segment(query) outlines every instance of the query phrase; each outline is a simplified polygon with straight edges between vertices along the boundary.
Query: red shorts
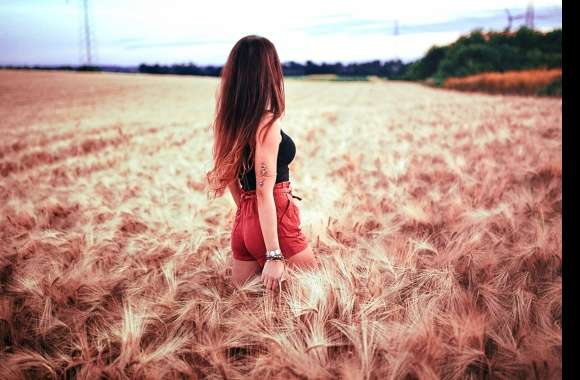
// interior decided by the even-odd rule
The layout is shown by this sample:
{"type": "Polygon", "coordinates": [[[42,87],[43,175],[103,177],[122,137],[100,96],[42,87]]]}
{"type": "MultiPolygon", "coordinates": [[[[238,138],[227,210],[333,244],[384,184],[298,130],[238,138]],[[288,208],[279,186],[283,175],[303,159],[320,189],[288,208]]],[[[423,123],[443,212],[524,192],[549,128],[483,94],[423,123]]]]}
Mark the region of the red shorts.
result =
{"type": "MultiPolygon", "coordinates": [[[[260,225],[255,190],[247,191],[241,189],[240,205],[237,210],[231,236],[231,246],[234,259],[248,261],[257,261],[262,268],[265,263],[265,255],[266,249],[260,225]]],[[[278,238],[281,252],[285,259],[289,258],[307,248],[308,244],[307,238],[301,230],[300,211],[294,199],[300,199],[293,195],[290,181],[275,183],[273,192],[278,224],[278,238]]]]}

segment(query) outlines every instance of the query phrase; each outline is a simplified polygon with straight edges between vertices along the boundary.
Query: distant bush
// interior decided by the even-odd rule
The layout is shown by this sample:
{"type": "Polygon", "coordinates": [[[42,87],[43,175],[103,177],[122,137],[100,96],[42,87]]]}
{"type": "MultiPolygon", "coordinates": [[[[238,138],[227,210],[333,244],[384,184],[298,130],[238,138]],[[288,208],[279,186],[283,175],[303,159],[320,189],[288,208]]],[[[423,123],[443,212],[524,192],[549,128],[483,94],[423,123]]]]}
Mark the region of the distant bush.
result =
{"type": "Polygon", "coordinates": [[[561,81],[562,73],[561,69],[539,69],[537,70],[512,71],[501,73],[494,72],[488,73],[484,73],[463,77],[455,77],[446,79],[443,84],[444,88],[466,91],[481,91],[489,93],[500,94],[536,95],[557,96],[561,96],[561,81]]]}
{"type": "Polygon", "coordinates": [[[87,65],[84,65],[80,66],[76,69],[77,71],[90,72],[97,72],[101,71],[101,68],[97,66],[87,65]]]}
{"type": "Polygon", "coordinates": [[[488,45],[484,43],[476,43],[478,44],[460,45],[456,48],[450,49],[448,53],[441,62],[435,76],[446,78],[452,76],[466,76],[484,72],[495,71],[501,70],[501,55],[500,50],[488,45]]]}
{"type": "Polygon", "coordinates": [[[430,48],[425,57],[410,64],[402,75],[404,79],[421,80],[431,78],[437,71],[440,63],[447,53],[448,47],[445,46],[441,47],[435,46],[430,48]]]}
{"type": "Polygon", "coordinates": [[[560,76],[557,78],[548,85],[541,89],[538,94],[544,96],[556,96],[561,97],[562,95],[562,77],[560,76]]]}
{"type": "Polygon", "coordinates": [[[328,74],[335,74],[339,80],[348,80],[348,78],[357,78],[369,76],[374,76],[392,79],[399,78],[405,72],[407,65],[397,58],[396,60],[384,61],[377,60],[365,62],[356,62],[345,64],[340,62],[332,63],[325,63],[317,64],[309,60],[304,64],[299,63],[292,61],[281,64],[285,75],[286,76],[323,75],[328,74]]]}
{"type": "Polygon", "coordinates": [[[142,73],[155,74],[189,75],[210,76],[217,77],[221,75],[222,66],[198,66],[192,63],[186,64],[162,65],[157,64],[153,65],[141,64],[138,67],[138,72],[142,73]]]}

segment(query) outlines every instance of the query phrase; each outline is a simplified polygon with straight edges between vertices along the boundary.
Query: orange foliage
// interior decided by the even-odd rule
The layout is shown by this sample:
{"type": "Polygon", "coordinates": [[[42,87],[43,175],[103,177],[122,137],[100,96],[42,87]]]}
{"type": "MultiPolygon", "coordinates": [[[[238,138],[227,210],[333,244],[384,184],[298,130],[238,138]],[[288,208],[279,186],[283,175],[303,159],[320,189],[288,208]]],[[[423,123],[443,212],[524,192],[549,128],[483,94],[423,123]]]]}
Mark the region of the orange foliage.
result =
{"type": "Polygon", "coordinates": [[[443,85],[444,88],[466,91],[482,91],[492,93],[530,95],[534,95],[554,81],[562,77],[562,69],[534,69],[534,70],[499,72],[491,72],[478,74],[465,77],[460,77],[448,78],[443,85]]]}

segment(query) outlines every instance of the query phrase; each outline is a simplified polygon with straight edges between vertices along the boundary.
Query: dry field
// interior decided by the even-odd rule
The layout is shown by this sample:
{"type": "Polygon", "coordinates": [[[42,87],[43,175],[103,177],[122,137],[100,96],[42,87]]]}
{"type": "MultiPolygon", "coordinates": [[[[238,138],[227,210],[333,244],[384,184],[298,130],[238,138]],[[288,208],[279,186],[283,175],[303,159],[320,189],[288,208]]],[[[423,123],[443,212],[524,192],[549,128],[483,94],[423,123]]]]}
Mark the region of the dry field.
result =
{"type": "Polygon", "coordinates": [[[291,167],[291,180],[298,195],[303,227],[322,265],[316,272],[292,270],[282,293],[266,293],[258,277],[237,289],[230,282],[230,234],[236,207],[230,195],[208,202],[203,178],[210,165],[211,135],[208,126],[212,116],[217,79],[113,74],[0,71],[0,374],[2,379],[38,378],[127,379],[230,378],[331,379],[544,379],[561,377],[562,319],[562,173],[562,99],[470,94],[394,82],[317,82],[286,80],[287,112],[281,126],[297,143],[297,156],[291,167]]]}

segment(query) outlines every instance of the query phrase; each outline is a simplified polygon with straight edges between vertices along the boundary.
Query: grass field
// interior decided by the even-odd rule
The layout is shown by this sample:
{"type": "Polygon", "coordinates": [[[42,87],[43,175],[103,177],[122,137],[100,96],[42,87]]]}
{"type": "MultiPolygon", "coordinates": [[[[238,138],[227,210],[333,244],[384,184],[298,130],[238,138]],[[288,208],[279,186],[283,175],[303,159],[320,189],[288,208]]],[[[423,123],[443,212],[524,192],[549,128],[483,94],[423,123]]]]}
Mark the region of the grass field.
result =
{"type": "Polygon", "coordinates": [[[356,76],[354,75],[350,76],[346,75],[326,74],[309,74],[311,75],[295,76],[291,76],[285,79],[294,80],[319,81],[363,81],[376,80],[379,78],[375,76],[366,76],[360,75],[356,76]]]}
{"type": "Polygon", "coordinates": [[[297,156],[290,166],[292,186],[303,199],[299,204],[303,229],[322,265],[316,273],[291,270],[288,283],[279,295],[266,293],[258,277],[239,289],[230,285],[230,235],[236,206],[229,196],[208,202],[203,178],[210,165],[211,135],[208,126],[212,117],[217,79],[209,78],[82,73],[0,71],[0,346],[1,378],[142,378],[421,379],[540,379],[561,378],[562,246],[562,100],[557,98],[514,97],[463,93],[397,82],[286,81],[287,111],[281,126],[297,143],[297,156]]]}

